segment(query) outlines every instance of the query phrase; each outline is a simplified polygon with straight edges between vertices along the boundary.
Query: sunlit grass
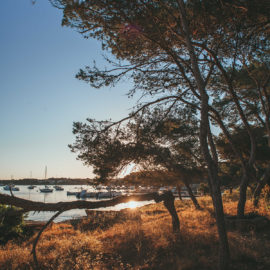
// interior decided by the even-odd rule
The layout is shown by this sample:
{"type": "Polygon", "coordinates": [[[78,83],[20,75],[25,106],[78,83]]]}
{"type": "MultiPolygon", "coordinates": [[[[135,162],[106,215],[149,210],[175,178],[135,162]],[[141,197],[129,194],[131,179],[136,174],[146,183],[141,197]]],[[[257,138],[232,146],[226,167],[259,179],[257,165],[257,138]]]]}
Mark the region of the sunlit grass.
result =
{"type": "MultiPolygon", "coordinates": [[[[137,203],[133,201],[127,203],[130,209],[123,210],[119,212],[93,212],[93,215],[78,222],[73,221],[60,224],[54,224],[43,233],[37,248],[37,254],[41,269],[149,269],[216,270],[218,254],[218,237],[214,218],[212,214],[213,208],[210,196],[198,199],[204,210],[196,210],[189,200],[175,202],[181,225],[181,232],[179,236],[172,233],[171,218],[165,207],[160,203],[137,208],[137,203]]],[[[231,250],[232,259],[236,269],[256,269],[256,264],[262,265],[262,269],[270,269],[269,253],[270,247],[270,236],[268,231],[265,235],[250,233],[242,234],[238,232],[228,232],[231,250]]],[[[11,242],[0,248],[0,269],[29,269],[33,268],[32,256],[30,254],[34,237],[20,244],[11,242]]],[[[224,205],[225,214],[236,214],[237,203],[230,198],[225,198],[224,205]]],[[[255,211],[270,218],[266,206],[261,202],[260,207],[255,211]]],[[[252,201],[247,202],[246,212],[254,212],[252,201]]]]}

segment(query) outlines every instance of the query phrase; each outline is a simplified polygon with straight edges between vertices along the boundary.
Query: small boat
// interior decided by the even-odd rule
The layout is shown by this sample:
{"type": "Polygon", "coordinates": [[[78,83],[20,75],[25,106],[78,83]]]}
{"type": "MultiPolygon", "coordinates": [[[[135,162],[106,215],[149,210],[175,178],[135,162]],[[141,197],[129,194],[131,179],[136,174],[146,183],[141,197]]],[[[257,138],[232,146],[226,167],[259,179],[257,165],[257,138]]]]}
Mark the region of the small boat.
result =
{"type": "Polygon", "coordinates": [[[8,185],[7,185],[3,187],[4,190],[9,191],[10,190],[10,186],[8,185]]]}
{"type": "Polygon", "coordinates": [[[15,185],[7,185],[3,187],[4,190],[9,191],[11,189],[13,191],[19,191],[20,189],[19,188],[14,186],[15,185]]]}
{"type": "Polygon", "coordinates": [[[80,193],[81,192],[74,191],[67,191],[67,196],[69,196],[73,195],[78,196],[76,195],[80,193]]]}
{"type": "Polygon", "coordinates": [[[86,198],[93,198],[97,199],[97,194],[99,193],[93,192],[87,192],[85,195],[86,198]]]}
{"type": "Polygon", "coordinates": [[[27,187],[29,188],[27,189],[33,189],[37,186],[31,185],[27,187]]]}
{"type": "Polygon", "coordinates": [[[87,191],[88,190],[83,190],[80,192],[77,192],[79,193],[75,196],[78,198],[84,198],[87,191]]]}
{"type": "Polygon", "coordinates": [[[54,190],[59,191],[63,191],[65,189],[62,187],[57,185],[53,187],[56,189],[54,190]]]}
{"type": "Polygon", "coordinates": [[[112,192],[98,192],[97,195],[97,199],[108,198],[112,198],[112,192]]]}
{"type": "Polygon", "coordinates": [[[93,198],[97,199],[97,197],[98,193],[96,192],[86,192],[82,194],[80,194],[80,198],[93,198]]]}
{"type": "Polygon", "coordinates": [[[96,190],[100,190],[104,188],[103,187],[102,185],[97,185],[96,188],[96,190]]]}
{"type": "Polygon", "coordinates": [[[118,191],[114,191],[111,193],[112,197],[118,197],[123,195],[122,192],[118,191]]]}
{"type": "Polygon", "coordinates": [[[40,192],[47,193],[53,192],[53,189],[48,187],[49,186],[45,186],[45,188],[40,189],[40,192]]]}

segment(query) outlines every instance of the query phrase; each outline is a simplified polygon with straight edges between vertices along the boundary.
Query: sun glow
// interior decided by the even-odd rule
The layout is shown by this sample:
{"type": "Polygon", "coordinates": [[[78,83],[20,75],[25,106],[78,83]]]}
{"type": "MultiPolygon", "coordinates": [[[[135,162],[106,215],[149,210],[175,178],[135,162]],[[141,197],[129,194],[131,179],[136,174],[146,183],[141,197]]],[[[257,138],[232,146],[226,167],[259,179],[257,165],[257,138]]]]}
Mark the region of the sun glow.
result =
{"type": "Polygon", "coordinates": [[[132,209],[138,207],[139,206],[138,202],[135,201],[131,201],[127,203],[127,207],[132,209]]]}

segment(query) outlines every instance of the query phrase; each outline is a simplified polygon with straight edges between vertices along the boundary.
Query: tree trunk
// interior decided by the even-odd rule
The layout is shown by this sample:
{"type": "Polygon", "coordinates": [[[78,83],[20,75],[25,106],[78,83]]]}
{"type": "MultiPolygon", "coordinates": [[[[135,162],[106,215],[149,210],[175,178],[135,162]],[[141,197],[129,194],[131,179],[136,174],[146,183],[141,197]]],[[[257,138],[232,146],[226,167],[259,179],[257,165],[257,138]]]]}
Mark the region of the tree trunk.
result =
{"type": "Polygon", "coordinates": [[[218,164],[214,162],[210,154],[207,141],[209,129],[209,111],[208,96],[205,87],[205,83],[202,77],[201,72],[198,65],[197,57],[194,50],[191,40],[191,36],[186,16],[185,5],[183,0],[178,0],[179,8],[179,13],[183,29],[183,32],[186,43],[187,49],[188,49],[191,61],[192,69],[200,95],[201,107],[200,114],[200,140],[201,148],[203,156],[208,168],[208,173],[212,188],[212,198],[215,209],[216,217],[216,221],[218,230],[219,240],[219,270],[227,270],[229,265],[230,257],[229,248],[226,229],[225,224],[223,207],[218,177],[218,172],[217,168],[218,164]]]}
{"type": "Polygon", "coordinates": [[[186,180],[183,180],[184,183],[187,189],[189,195],[196,209],[201,209],[201,208],[191,188],[189,184],[186,180]]]}
{"type": "Polygon", "coordinates": [[[230,256],[226,229],[224,217],[224,213],[223,206],[220,189],[217,180],[213,179],[214,180],[211,180],[213,189],[212,196],[213,203],[215,207],[216,220],[219,238],[219,268],[220,270],[224,270],[228,269],[230,256]]]}
{"type": "Polygon", "coordinates": [[[256,208],[258,205],[258,203],[261,192],[264,187],[267,183],[268,181],[269,183],[270,175],[270,164],[265,171],[264,175],[263,176],[257,185],[253,195],[253,204],[256,208]]]}
{"type": "Polygon", "coordinates": [[[237,208],[237,217],[239,218],[243,218],[245,214],[245,210],[246,196],[247,189],[249,180],[247,175],[245,173],[242,178],[242,180],[240,186],[240,195],[237,208]]]}
{"type": "Polygon", "coordinates": [[[243,174],[240,185],[240,195],[237,208],[237,217],[239,218],[243,218],[245,214],[246,195],[249,182],[250,182],[250,180],[254,178],[254,170],[250,165],[246,165],[243,174]]]}
{"type": "Polygon", "coordinates": [[[172,220],[173,232],[176,233],[180,232],[180,222],[175,208],[174,201],[175,199],[171,191],[169,191],[163,194],[163,203],[165,207],[166,207],[170,214],[172,218],[172,220]]]}
{"type": "Polygon", "coordinates": [[[181,190],[181,187],[178,183],[177,185],[177,189],[179,197],[179,198],[182,202],[183,198],[182,200],[181,190]]]}

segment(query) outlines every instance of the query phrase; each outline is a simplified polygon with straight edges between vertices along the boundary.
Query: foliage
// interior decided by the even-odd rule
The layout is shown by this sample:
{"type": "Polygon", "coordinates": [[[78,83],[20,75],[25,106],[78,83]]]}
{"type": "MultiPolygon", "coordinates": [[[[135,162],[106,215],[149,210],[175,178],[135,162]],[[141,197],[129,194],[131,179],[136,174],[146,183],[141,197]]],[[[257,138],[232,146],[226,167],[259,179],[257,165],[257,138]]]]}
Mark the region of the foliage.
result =
{"type": "Polygon", "coordinates": [[[132,185],[145,185],[160,186],[167,185],[171,186],[174,185],[180,181],[179,176],[173,173],[168,172],[163,170],[143,170],[136,172],[136,171],[129,174],[122,178],[121,181],[123,184],[132,185]]]}
{"type": "MultiPolygon", "coordinates": [[[[262,168],[268,166],[268,161],[270,157],[270,150],[268,147],[267,137],[263,135],[265,135],[265,130],[261,127],[253,127],[252,129],[254,134],[256,134],[256,141],[257,145],[256,150],[256,159],[257,165],[262,168]]],[[[250,142],[249,137],[245,129],[240,127],[235,127],[232,133],[232,139],[239,150],[243,153],[243,157],[248,161],[249,152],[249,148],[250,142]]],[[[235,155],[230,146],[228,142],[224,136],[220,135],[217,140],[217,145],[220,153],[221,159],[225,161],[230,162],[234,165],[239,164],[239,159],[235,155]]]]}
{"type": "MultiPolygon", "coordinates": [[[[246,202],[246,190],[250,179],[255,177],[253,172],[256,159],[256,141],[251,128],[253,119],[246,114],[242,99],[238,95],[238,89],[235,83],[235,74],[240,70],[249,65],[263,53],[269,51],[269,6],[267,1],[260,1],[255,5],[253,0],[241,1],[188,0],[157,1],[125,0],[121,1],[107,0],[80,1],[58,0],[50,0],[55,5],[63,10],[63,25],[75,28],[86,37],[92,37],[98,39],[102,42],[103,49],[108,51],[116,57],[107,61],[114,67],[101,70],[94,65],[78,72],[77,78],[85,81],[93,87],[99,88],[103,86],[115,86],[117,82],[127,77],[133,80],[134,86],[128,94],[132,96],[136,91],[140,90],[143,96],[151,99],[147,106],[159,103],[166,100],[169,108],[187,106],[192,109],[194,117],[200,111],[200,123],[197,132],[199,136],[202,155],[208,170],[209,177],[219,230],[221,254],[220,269],[226,269],[229,257],[221,196],[219,188],[219,171],[218,154],[209,121],[214,125],[220,127],[241,163],[243,171],[240,185],[239,216],[243,216],[246,202]],[[242,124],[249,136],[250,141],[248,162],[244,159],[243,153],[236,148],[231,136],[230,124],[242,124]],[[227,103],[227,99],[232,100],[235,109],[233,114],[223,113],[227,103]]],[[[139,110],[131,114],[129,118],[136,116],[138,112],[143,110],[146,106],[141,104],[139,110]]]]}
{"type": "MultiPolygon", "coordinates": [[[[229,187],[235,187],[239,185],[243,173],[243,169],[240,161],[238,157],[232,149],[224,135],[220,134],[216,139],[217,147],[222,162],[220,165],[220,177],[222,185],[229,187]]],[[[256,134],[256,165],[252,170],[255,177],[250,179],[249,184],[253,185],[257,183],[258,179],[260,179],[269,165],[270,152],[270,148],[268,146],[268,141],[265,132],[264,128],[260,127],[252,127],[253,134],[256,134]]],[[[250,154],[249,147],[250,143],[250,139],[246,131],[243,127],[235,127],[232,132],[232,139],[237,149],[243,154],[243,158],[248,162],[248,159],[250,154]]]]}
{"type": "Polygon", "coordinates": [[[0,204],[0,244],[4,244],[8,241],[12,239],[20,237],[23,234],[24,230],[24,219],[25,215],[21,210],[17,208],[12,206],[8,206],[0,204]]]}
{"type": "Polygon", "coordinates": [[[74,123],[76,138],[75,144],[70,145],[73,152],[78,152],[78,158],[82,160],[89,165],[94,166],[96,172],[100,178],[105,179],[105,174],[101,175],[101,171],[107,169],[107,176],[116,174],[128,164],[132,163],[144,170],[156,171],[163,171],[167,174],[161,182],[157,179],[144,184],[169,184],[171,178],[181,180],[186,178],[188,182],[202,180],[204,174],[203,163],[200,152],[197,130],[197,120],[188,108],[168,111],[165,107],[159,106],[153,110],[145,109],[144,112],[130,120],[122,127],[115,127],[104,121],[100,121],[88,120],[86,124],[78,123],[74,123]]]}
{"type": "Polygon", "coordinates": [[[264,199],[266,205],[269,211],[270,205],[270,186],[268,185],[266,185],[263,190],[262,192],[264,199]]]}
{"type": "MultiPolygon", "coordinates": [[[[92,86],[98,88],[109,85],[115,86],[117,82],[128,77],[134,80],[134,88],[128,93],[132,95],[138,90],[142,91],[142,96],[151,99],[157,97],[154,101],[149,102],[148,106],[167,101],[167,108],[177,108],[186,106],[193,110],[194,116],[201,108],[201,95],[198,88],[198,81],[194,76],[192,60],[189,49],[185,41],[185,32],[183,22],[179,19],[180,15],[179,1],[139,1],[135,0],[117,2],[108,0],[98,1],[63,1],[52,0],[52,4],[64,10],[62,24],[76,29],[85,37],[93,37],[101,40],[104,49],[115,55],[115,60],[111,57],[107,59],[112,68],[101,70],[95,66],[86,68],[78,73],[77,78],[86,81],[92,86]]],[[[234,145],[233,151],[238,151],[233,154],[244,167],[246,163],[240,157],[250,159],[249,166],[253,167],[255,158],[253,140],[250,126],[253,121],[266,114],[262,111],[263,105],[267,100],[266,95],[260,101],[255,81],[260,83],[267,82],[268,61],[267,54],[269,47],[267,36],[269,32],[269,6],[266,1],[261,1],[255,7],[253,1],[238,2],[203,0],[205,1],[190,1],[185,2],[189,30],[197,63],[204,81],[206,94],[210,97],[208,102],[212,124],[221,127],[224,134],[229,143],[234,145]],[[233,131],[230,127],[243,124],[245,131],[250,138],[248,147],[242,153],[242,148],[238,150],[236,141],[228,139],[233,131]],[[250,108],[252,104],[258,105],[256,110],[250,108]]],[[[106,158],[111,165],[113,160],[119,161],[119,156],[113,156],[106,158]]],[[[96,171],[100,175],[106,177],[109,173],[96,171]]],[[[77,157],[87,163],[84,159],[86,153],[77,157]]],[[[146,106],[140,103],[138,112],[146,106]]],[[[137,113],[131,113],[130,117],[134,117],[137,113]]],[[[115,149],[120,147],[116,141],[115,149]]],[[[103,165],[105,171],[110,170],[103,165]]],[[[154,109],[151,114],[154,118],[154,109]]],[[[212,150],[213,160],[215,155],[212,150]]],[[[90,149],[89,155],[93,154],[90,149]]]]}
{"type": "Polygon", "coordinates": [[[202,194],[207,195],[205,194],[210,194],[210,190],[208,184],[206,183],[200,183],[200,185],[198,189],[202,194]]]}
{"type": "Polygon", "coordinates": [[[98,123],[88,118],[88,124],[74,123],[73,128],[73,132],[76,136],[76,143],[70,147],[73,152],[79,152],[78,159],[82,160],[84,164],[93,166],[94,170],[93,172],[97,174],[102,181],[106,180],[109,175],[113,172],[114,168],[118,166],[119,162],[123,159],[122,157],[127,150],[125,146],[119,140],[114,138],[109,132],[105,132],[101,133],[100,132],[108,122],[106,121],[102,121],[98,123]]]}

